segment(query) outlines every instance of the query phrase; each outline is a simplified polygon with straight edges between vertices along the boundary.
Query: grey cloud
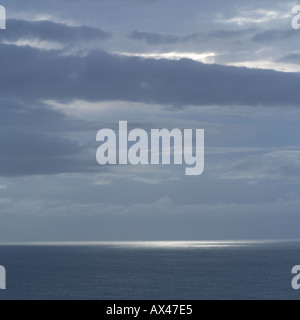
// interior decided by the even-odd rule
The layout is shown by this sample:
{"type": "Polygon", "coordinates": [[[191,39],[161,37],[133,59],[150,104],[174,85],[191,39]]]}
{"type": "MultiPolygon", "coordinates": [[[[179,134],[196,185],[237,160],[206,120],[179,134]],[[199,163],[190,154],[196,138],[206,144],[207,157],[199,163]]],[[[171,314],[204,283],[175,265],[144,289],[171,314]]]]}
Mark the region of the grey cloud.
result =
{"type": "Polygon", "coordinates": [[[87,147],[71,139],[58,137],[55,133],[49,134],[45,134],[39,131],[33,132],[28,132],[24,130],[17,130],[15,129],[13,133],[9,131],[4,132],[1,130],[0,146],[1,150],[0,161],[0,176],[4,177],[11,176],[17,176],[46,174],[54,174],[70,172],[86,172],[96,170],[96,164],[93,170],[93,158],[85,157],[88,152],[87,147]]]}
{"type": "Polygon", "coordinates": [[[34,104],[21,103],[12,99],[4,100],[6,99],[0,99],[0,122],[1,130],[15,130],[15,129],[27,131],[39,131],[45,133],[51,133],[55,132],[58,133],[86,131],[97,130],[99,126],[104,124],[100,121],[87,121],[68,116],[61,112],[53,109],[46,104],[41,102],[34,104]]]}
{"type": "Polygon", "coordinates": [[[125,206],[116,205],[88,204],[84,205],[76,202],[44,201],[25,200],[13,201],[9,198],[0,199],[1,219],[6,222],[0,225],[0,239],[25,241],[46,240],[134,240],[166,240],[183,239],[187,240],[218,239],[264,238],[289,235],[289,238],[297,238],[299,233],[297,227],[299,223],[299,196],[287,194],[273,202],[265,202],[261,204],[248,203],[244,204],[232,203],[218,203],[211,205],[200,204],[184,206],[177,206],[167,197],[159,199],[152,204],[141,203],[125,206]]]}
{"type": "Polygon", "coordinates": [[[167,44],[183,43],[185,42],[195,40],[193,41],[198,40],[202,38],[202,36],[198,34],[194,34],[185,36],[169,35],[150,32],[145,32],[135,31],[129,35],[129,38],[134,40],[143,41],[150,45],[167,44]]]}
{"type": "Polygon", "coordinates": [[[0,58],[1,72],[0,87],[0,121],[1,127],[0,146],[1,150],[0,161],[0,176],[18,176],[38,174],[53,174],[69,172],[100,172],[104,170],[96,164],[95,157],[96,144],[85,144],[72,138],[72,131],[89,131],[88,141],[94,141],[96,131],[101,127],[100,122],[81,121],[69,118],[60,112],[51,109],[40,101],[49,99],[65,102],[79,99],[91,101],[117,100],[167,104],[175,106],[192,105],[237,105],[241,104],[250,105],[264,104],[269,105],[298,105],[298,90],[300,78],[299,74],[292,74],[263,70],[255,70],[215,65],[207,65],[186,59],[176,61],[147,59],[124,57],[96,51],[84,57],[62,55],[60,51],[48,51],[27,47],[21,47],[10,45],[0,45],[0,58]]]}
{"type": "MultiPolygon", "coordinates": [[[[92,162],[85,161],[81,159],[77,159],[68,157],[59,157],[55,156],[45,157],[44,156],[34,157],[29,156],[20,158],[1,156],[0,159],[0,167],[1,165],[0,175],[3,177],[10,177],[34,175],[48,175],[66,173],[87,172],[91,172],[96,170],[96,165],[93,171],[92,167],[92,162]]],[[[64,145],[67,147],[69,145],[64,145]]],[[[44,142],[47,144],[47,141],[44,142]]]]}
{"type": "Polygon", "coordinates": [[[226,178],[230,178],[237,179],[235,178],[252,180],[269,179],[273,180],[276,179],[299,179],[300,173],[300,150],[285,150],[283,151],[276,151],[260,155],[252,155],[240,160],[239,160],[232,164],[230,170],[225,176],[226,178]]]}
{"type": "Polygon", "coordinates": [[[0,100],[0,147],[1,151],[0,158],[0,176],[19,176],[37,174],[50,174],[68,172],[87,172],[97,169],[92,157],[85,157],[89,150],[89,144],[76,141],[71,135],[72,131],[93,130],[93,127],[86,125],[84,121],[80,121],[69,119],[61,113],[47,108],[41,104],[34,107],[21,104],[16,102],[0,100]]]}
{"type": "Polygon", "coordinates": [[[0,37],[0,41],[16,41],[20,39],[38,39],[44,41],[50,41],[62,43],[69,43],[81,41],[88,41],[102,39],[102,40],[110,38],[110,34],[99,29],[86,26],[70,26],[60,23],[56,23],[49,21],[29,21],[23,20],[9,19],[7,22],[7,29],[1,33],[0,37]]]}
{"type": "Polygon", "coordinates": [[[300,64],[300,54],[298,53],[293,53],[288,55],[287,55],[278,60],[280,62],[286,62],[291,63],[300,64]]]}
{"type": "Polygon", "coordinates": [[[254,33],[256,29],[250,28],[252,29],[238,30],[217,30],[207,33],[208,34],[202,33],[194,33],[181,36],[177,35],[167,34],[162,34],[151,32],[147,32],[135,31],[130,34],[129,37],[131,39],[144,42],[150,45],[160,45],[175,44],[191,42],[195,43],[196,42],[204,42],[209,43],[213,39],[222,39],[220,40],[229,39],[238,39],[243,40],[243,37],[250,35],[254,33]]]}
{"type": "Polygon", "coordinates": [[[37,106],[29,105],[18,102],[16,102],[13,98],[6,100],[0,98],[0,122],[1,130],[6,130],[12,128],[17,128],[20,130],[24,128],[32,130],[37,129],[41,129],[44,131],[60,131],[67,127],[66,126],[67,122],[69,122],[68,127],[70,127],[71,123],[63,113],[53,110],[51,110],[42,104],[40,102],[37,106]]]}
{"type": "Polygon", "coordinates": [[[28,47],[23,47],[0,45],[0,54],[1,75],[0,84],[0,93],[2,97],[7,98],[14,96],[23,101],[37,101],[50,99],[69,101],[78,99],[90,101],[98,101],[119,100],[136,102],[157,103],[176,106],[193,105],[270,105],[293,105],[298,106],[298,90],[300,82],[300,74],[273,71],[204,64],[186,59],[177,61],[164,59],[158,60],[133,57],[122,57],[101,51],[96,51],[84,57],[74,56],[63,56],[57,51],[44,51],[28,47]]]}
{"type": "Polygon", "coordinates": [[[256,30],[255,28],[248,28],[250,29],[238,30],[216,30],[208,33],[208,37],[224,39],[225,37],[226,39],[231,38],[242,37],[253,34],[256,30]]]}
{"type": "Polygon", "coordinates": [[[254,36],[253,36],[252,40],[256,42],[262,42],[275,41],[288,39],[295,36],[299,34],[298,30],[290,29],[288,30],[269,30],[258,33],[254,36]]]}

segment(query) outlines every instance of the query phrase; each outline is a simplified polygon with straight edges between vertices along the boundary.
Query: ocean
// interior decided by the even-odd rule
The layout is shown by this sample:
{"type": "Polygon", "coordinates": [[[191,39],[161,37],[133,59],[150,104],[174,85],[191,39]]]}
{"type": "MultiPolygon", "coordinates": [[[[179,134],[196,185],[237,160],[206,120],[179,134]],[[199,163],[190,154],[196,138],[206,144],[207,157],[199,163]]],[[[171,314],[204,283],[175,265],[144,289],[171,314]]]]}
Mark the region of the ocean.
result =
{"type": "Polygon", "coordinates": [[[0,245],[0,264],[6,268],[7,290],[0,290],[0,300],[55,300],[75,299],[86,300],[177,300],[256,299],[269,300],[300,299],[300,291],[292,289],[291,282],[293,277],[291,270],[294,265],[300,265],[300,241],[210,241],[188,242],[118,242],[48,243],[6,244],[0,245]]]}

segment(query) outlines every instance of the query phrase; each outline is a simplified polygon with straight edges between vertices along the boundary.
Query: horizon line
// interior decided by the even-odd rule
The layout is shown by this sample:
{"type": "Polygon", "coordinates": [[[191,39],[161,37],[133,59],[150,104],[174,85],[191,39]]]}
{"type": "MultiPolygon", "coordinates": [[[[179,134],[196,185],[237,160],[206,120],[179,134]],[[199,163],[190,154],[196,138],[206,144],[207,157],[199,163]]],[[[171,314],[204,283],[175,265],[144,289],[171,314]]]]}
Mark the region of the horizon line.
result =
{"type": "Polygon", "coordinates": [[[31,246],[63,245],[69,246],[76,245],[87,245],[85,246],[94,245],[110,245],[142,244],[158,244],[162,245],[183,244],[201,244],[205,245],[224,244],[232,245],[240,243],[241,244],[254,244],[265,243],[288,242],[293,242],[300,241],[300,239],[289,239],[286,238],[282,239],[249,239],[215,240],[98,240],[100,241],[95,240],[91,241],[87,240],[78,241],[80,240],[73,240],[63,241],[59,240],[39,241],[6,241],[0,242],[0,246],[20,246],[25,245],[31,246]]]}

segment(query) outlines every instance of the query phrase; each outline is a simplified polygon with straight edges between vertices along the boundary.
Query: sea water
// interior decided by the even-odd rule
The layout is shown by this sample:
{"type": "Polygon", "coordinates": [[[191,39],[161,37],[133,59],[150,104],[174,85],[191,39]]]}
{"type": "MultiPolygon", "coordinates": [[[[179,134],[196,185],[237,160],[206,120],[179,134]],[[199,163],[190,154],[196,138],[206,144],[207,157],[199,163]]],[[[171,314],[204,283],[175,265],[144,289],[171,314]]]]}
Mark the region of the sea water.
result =
{"type": "Polygon", "coordinates": [[[134,242],[64,243],[6,244],[0,245],[0,264],[6,268],[6,290],[0,290],[0,299],[79,299],[124,300],[132,299],[153,300],[170,299],[174,300],[247,299],[300,299],[300,291],[293,290],[291,283],[293,276],[291,272],[293,265],[300,265],[300,241],[202,241],[198,242],[134,242]]]}

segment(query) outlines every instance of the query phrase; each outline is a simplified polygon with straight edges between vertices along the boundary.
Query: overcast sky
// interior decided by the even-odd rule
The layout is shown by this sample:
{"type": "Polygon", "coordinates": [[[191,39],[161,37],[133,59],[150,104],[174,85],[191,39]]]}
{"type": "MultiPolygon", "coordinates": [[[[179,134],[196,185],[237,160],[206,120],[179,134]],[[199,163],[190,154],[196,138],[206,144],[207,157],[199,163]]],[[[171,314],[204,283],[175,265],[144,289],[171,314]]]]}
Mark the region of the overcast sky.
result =
{"type": "Polygon", "coordinates": [[[7,29],[0,32],[0,241],[93,240],[194,240],[298,238],[300,221],[300,109],[300,30],[293,30],[291,26],[293,1],[148,0],[1,0],[7,11],[7,29]],[[186,176],[184,166],[98,166],[95,153],[100,144],[96,140],[97,131],[104,128],[116,128],[120,120],[127,120],[130,128],[182,128],[205,129],[205,170],[201,176],[186,176]]]}

